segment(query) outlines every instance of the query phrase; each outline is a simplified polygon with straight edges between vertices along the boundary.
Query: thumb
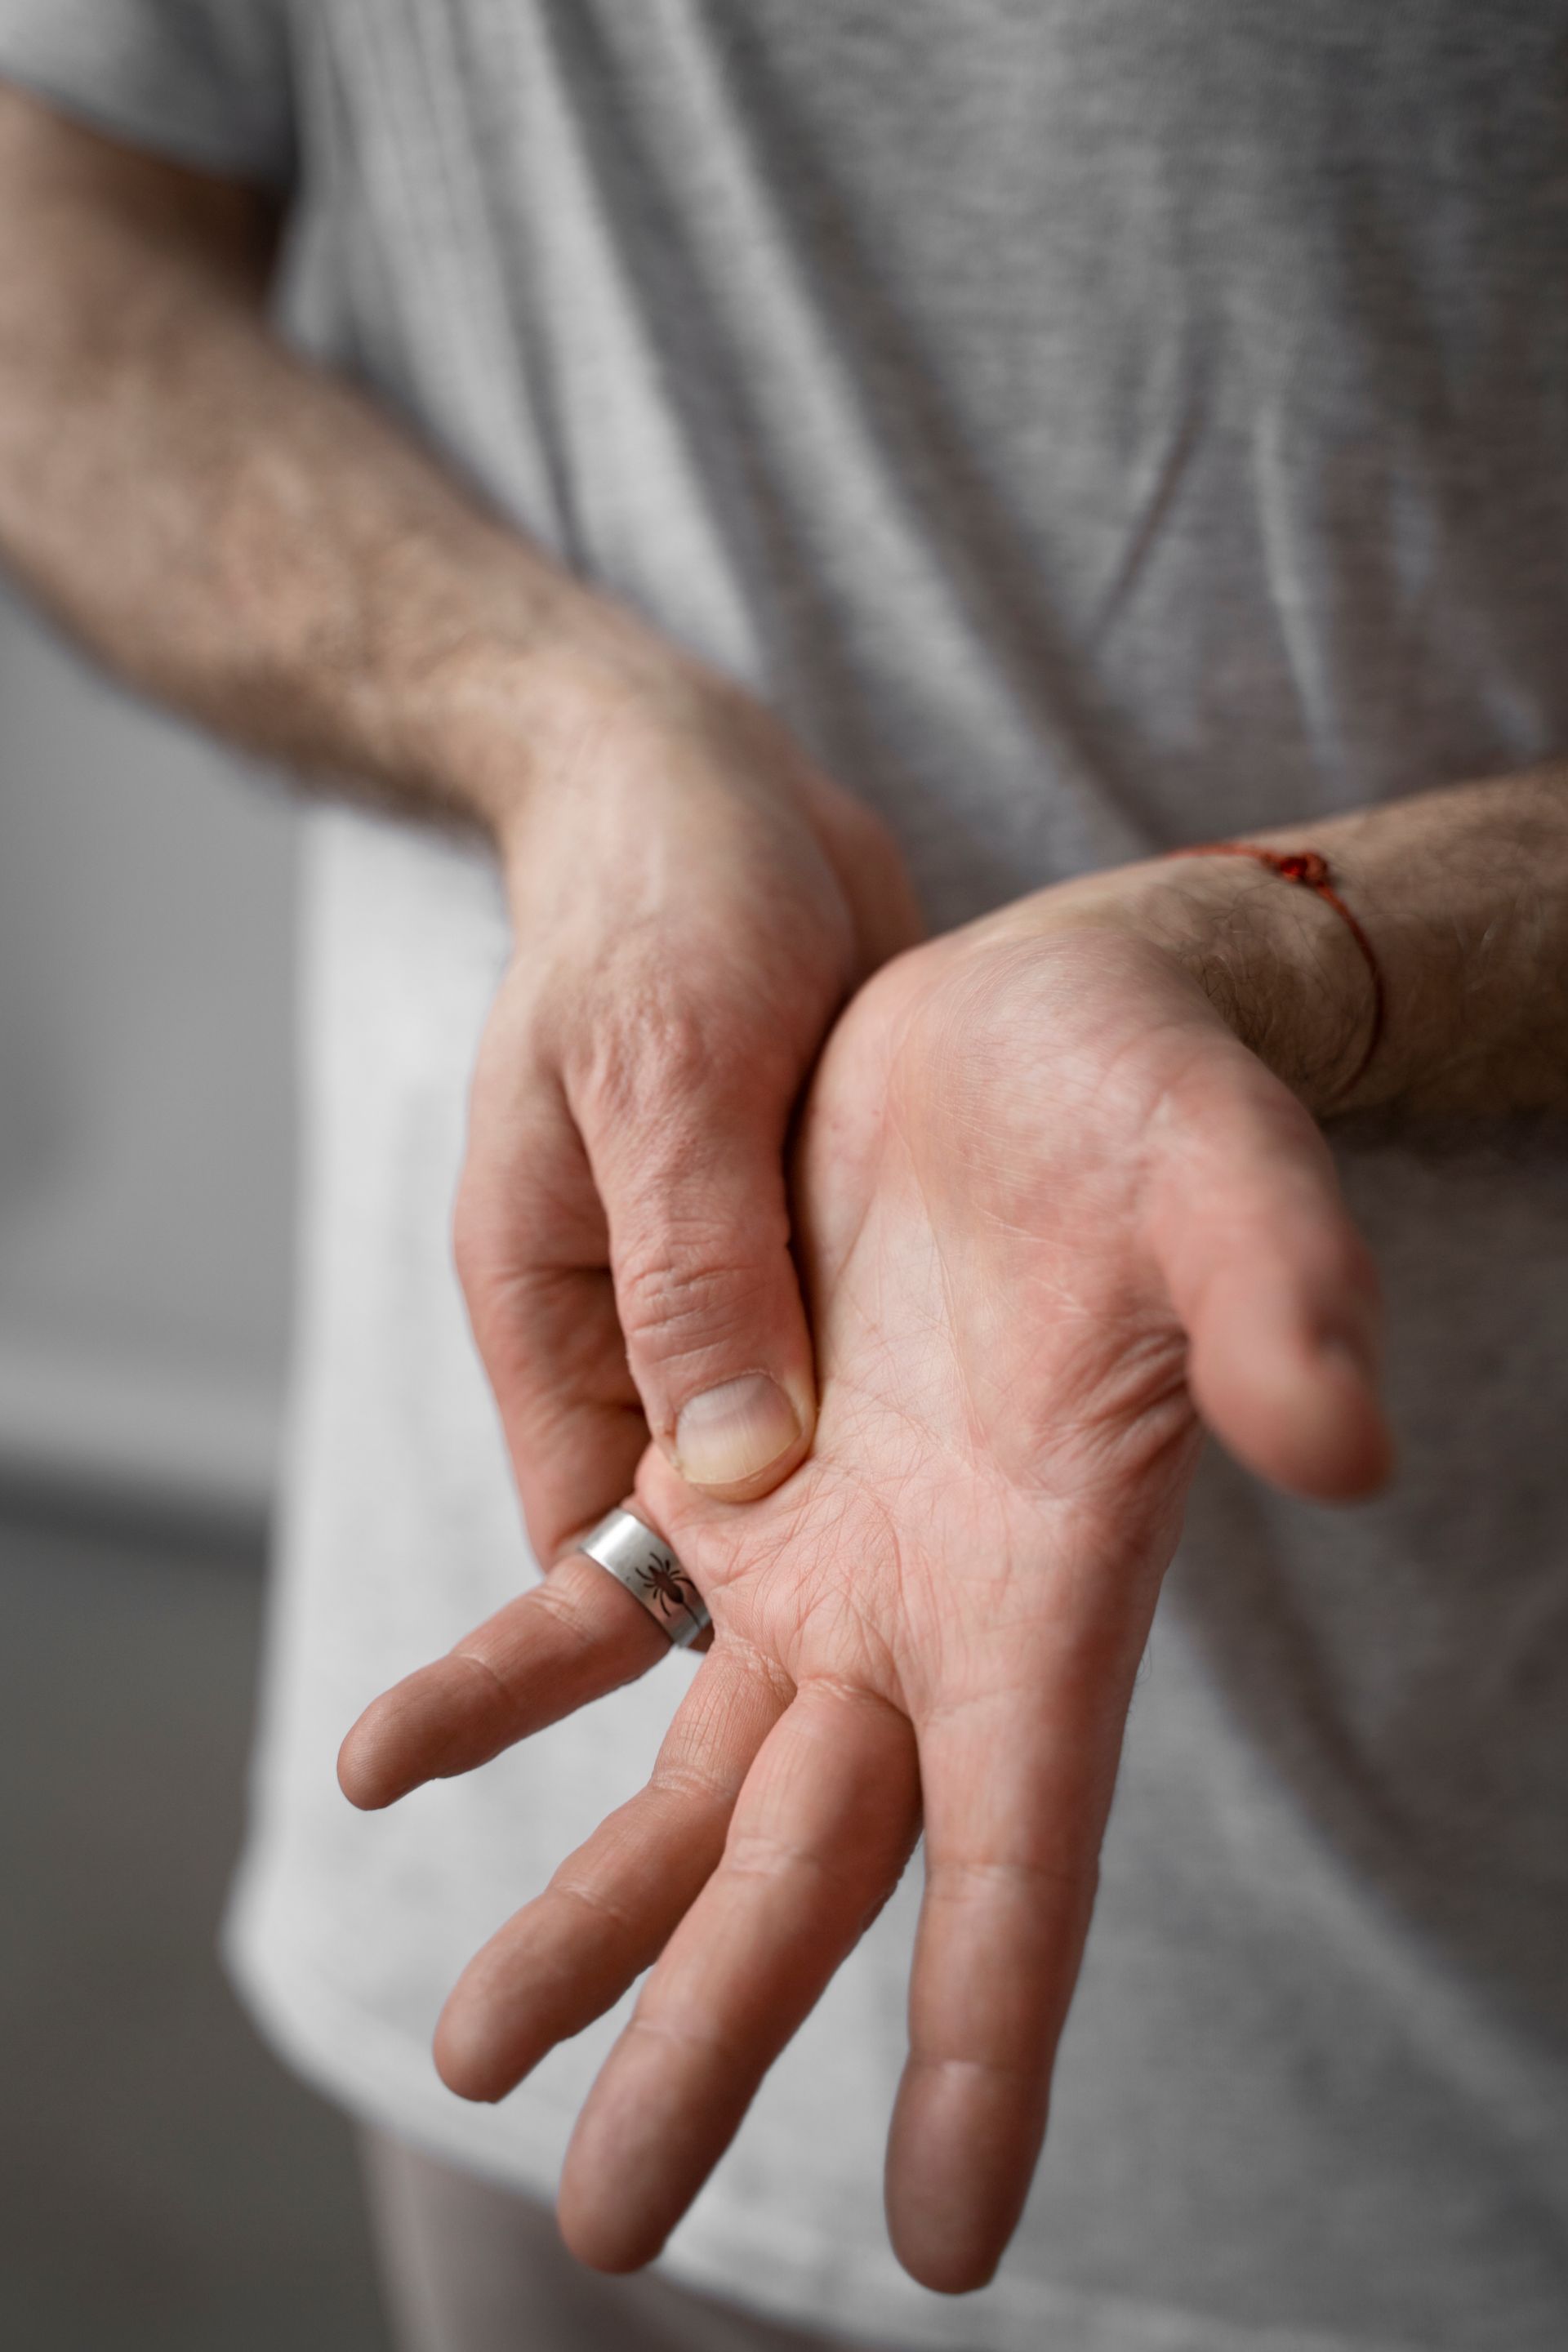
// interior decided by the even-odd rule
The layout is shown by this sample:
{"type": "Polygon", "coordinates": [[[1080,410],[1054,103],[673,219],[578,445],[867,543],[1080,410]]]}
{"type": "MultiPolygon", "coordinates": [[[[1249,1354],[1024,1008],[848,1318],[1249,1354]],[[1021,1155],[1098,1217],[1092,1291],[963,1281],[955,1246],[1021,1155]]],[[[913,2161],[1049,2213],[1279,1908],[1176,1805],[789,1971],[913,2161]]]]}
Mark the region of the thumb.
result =
{"type": "Polygon", "coordinates": [[[1309,1113],[1254,1055],[1227,1042],[1194,1079],[1194,1099],[1183,1103],[1184,1150],[1163,1171],[1153,1195],[1153,1240],[1173,1305],[1189,1335],[1188,1385],[1202,1417],[1241,1462],[1288,1491],[1326,1501],[1358,1499],[1384,1486],[1393,1467],[1393,1443],[1377,1391],[1381,1313],[1375,1266],[1344,1205],[1328,1145],[1309,1113]]]}
{"type": "Polygon", "coordinates": [[[616,1299],[629,1362],[655,1442],[689,1483],[724,1500],[747,1500],[773,1490],[806,1455],[815,1426],[816,1395],[811,1341],[793,1256],[783,1159],[789,1103],[763,1109],[746,1083],[720,1086],[710,1071],[695,1094],[638,1112],[629,1106],[583,1132],[608,1223],[616,1299]]]}

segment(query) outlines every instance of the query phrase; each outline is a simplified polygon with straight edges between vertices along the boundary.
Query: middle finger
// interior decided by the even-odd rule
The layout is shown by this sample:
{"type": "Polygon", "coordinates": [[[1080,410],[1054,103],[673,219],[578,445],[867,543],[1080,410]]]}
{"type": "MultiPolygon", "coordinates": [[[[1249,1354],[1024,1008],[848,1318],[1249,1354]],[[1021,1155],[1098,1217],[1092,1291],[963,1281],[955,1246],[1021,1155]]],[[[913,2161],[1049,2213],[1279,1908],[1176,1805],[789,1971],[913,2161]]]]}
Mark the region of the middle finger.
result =
{"type": "Polygon", "coordinates": [[[678,1710],[647,1786],[616,1811],[558,1868],[544,1893],[514,1915],[469,1963],[446,2005],[436,2036],[437,2066],[449,2087],[469,2099],[496,2100],[511,2089],[556,2043],[582,2031],[613,2005],[637,1976],[653,1961],[719,1862],[734,1803],[756,1753],[788,1701],[788,1687],[747,1652],[720,1646],[711,1651],[678,1710]]]}
{"type": "Polygon", "coordinates": [[[733,2136],[763,2074],[895,1886],[919,1831],[919,1792],[913,1732],[906,1717],[874,1693],[819,1684],[805,1685],[769,1736],[741,1793],[721,1864],[678,1927],[587,2100],[567,2154],[559,2208],[563,2236],[580,2258],[604,2270],[628,2270],[653,2259],[733,2136]]]}

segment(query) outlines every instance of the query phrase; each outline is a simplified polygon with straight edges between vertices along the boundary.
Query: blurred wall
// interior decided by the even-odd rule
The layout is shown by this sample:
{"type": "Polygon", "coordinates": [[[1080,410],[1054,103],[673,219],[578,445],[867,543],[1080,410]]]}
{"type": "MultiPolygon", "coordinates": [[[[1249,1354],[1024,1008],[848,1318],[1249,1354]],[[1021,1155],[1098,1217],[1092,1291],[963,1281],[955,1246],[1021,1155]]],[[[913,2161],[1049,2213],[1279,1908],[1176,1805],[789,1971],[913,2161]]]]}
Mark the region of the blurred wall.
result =
{"type": "Polygon", "coordinates": [[[0,1477],[251,1516],[265,1507],[272,1477],[288,1321],[291,1172],[290,973],[296,820],[279,787],[118,695],[62,648],[0,583],[0,1477]]]}

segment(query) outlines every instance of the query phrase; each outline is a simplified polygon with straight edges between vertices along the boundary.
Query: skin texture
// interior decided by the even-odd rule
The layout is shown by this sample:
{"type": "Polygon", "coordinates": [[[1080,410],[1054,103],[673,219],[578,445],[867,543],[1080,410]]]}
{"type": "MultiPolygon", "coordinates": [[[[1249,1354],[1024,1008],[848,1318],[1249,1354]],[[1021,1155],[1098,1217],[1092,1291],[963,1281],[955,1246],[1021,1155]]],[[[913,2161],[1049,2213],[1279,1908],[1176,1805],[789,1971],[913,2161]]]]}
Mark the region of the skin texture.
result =
{"type": "Polygon", "coordinates": [[[543,1559],[624,1493],[650,1433],[695,1479],[734,1498],[766,1489],[803,1457],[816,1412],[812,1349],[793,1258],[784,1161],[786,1131],[804,1081],[836,1013],[862,977],[918,932],[914,905],[881,826],[819,779],[781,729],[752,702],[710,685],[676,717],[608,703],[549,790],[530,797],[502,841],[517,949],[488,1023],[472,1087],[468,1151],[454,1225],[457,1260],[479,1345],[498,1401],[536,1549],[543,1559]],[[752,1474],[710,1422],[692,1434],[680,1409],[700,1395],[770,1392],[791,1412],[746,1423],[760,1475],[752,1474]]]}
{"type": "MultiPolygon", "coordinates": [[[[1390,1018],[1374,1063],[1359,1080],[1373,994],[1361,950],[1335,912],[1241,859],[1138,866],[1058,887],[897,960],[864,988],[836,1027],[809,1098],[795,1178],[822,1396],[812,1455],[767,1498],[736,1509],[695,1495],[652,1454],[638,1472],[635,1507],[670,1539],[712,1610],[715,1640],[645,1792],[614,1816],[470,1964],[441,2019],[435,2055],[452,2089],[493,2100],[651,1969],[635,2012],[579,2119],[561,2188],[561,2226],[584,2261],[619,2270],[651,2259],[731,2138],[763,2074],[890,1890],[924,1819],[926,1893],[910,1985],[910,2056],[889,2143],[888,2221],[899,2258],[928,2287],[963,2293],[990,2277],[1021,2210],[1045,2125],[1051,2063],[1082,1950],[1128,1701],[1205,1423],[1251,1469],[1289,1491],[1331,1501],[1374,1491],[1393,1456],[1376,1395],[1376,1276],[1342,1209],[1314,1108],[1496,1108],[1500,1068],[1517,1109],[1562,1108],[1563,784],[1552,772],[1436,794],[1312,829],[1344,887],[1376,909],[1390,1018]],[[1512,959],[1550,943],[1532,990],[1512,959]]],[[[658,1661],[664,1637],[592,1563],[569,1558],[546,1582],[373,1706],[345,1742],[339,1776],[355,1803],[379,1806],[433,1774],[463,1770],[658,1661]]]]}
{"type": "MultiPolygon", "coordinates": [[[[1368,1492],[1387,1471],[1390,1446],[1374,1398],[1375,1276],[1341,1205],[1322,1137],[1300,1102],[1235,1035],[1182,961],[1068,890],[900,958],[862,992],[837,1028],[810,1097],[796,1175],[823,1400],[812,1457],[766,1499],[740,1508],[699,1498],[651,1453],[637,1481],[638,1509],[669,1535],[713,1612],[714,1645],[674,1723],[651,1788],[613,1818],[471,1964],[441,2021],[437,2061],[452,2088],[492,2099],[658,1962],[580,2120],[562,2185],[562,2227],[584,2260],[616,2270],[651,2259],[731,2136],[762,2074],[894,1885],[924,1822],[926,1892],[910,1987],[910,2054],[888,2151],[889,2223],[900,2258],[928,2286],[961,2292],[988,2278],[1018,2217],[1045,2125],[1050,2063],[1079,1961],[1130,1693],[1206,1421],[1253,1467],[1295,1491],[1330,1498],[1368,1492]]],[[[660,1654],[661,1636],[603,1572],[578,1559],[371,1711],[344,1748],[343,1784],[363,1803],[478,1759],[660,1654]]]]}
{"type": "Polygon", "coordinates": [[[879,821],[826,778],[749,696],[567,574],[489,511],[356,391],[289,352],[267,328],[264,303],[278,218],[264,197],[134,153],[0,89],[0,550],[57,615],[126,678],[321,784],[489,836],[506,885],[517,946],[480,1055],[456,1239],[462,1286],[508,1434],[532,1543],[542,1558],[616,1500],[651,1433],[693,1478],[731,1496],[763,1491],[803,1456],[816,1411],[810,1342],[792,1258],[782,1150],[791,1115],[834,1014],[862,977],[920,929],[899,854],[879,821]],[[686,1409],[715,1395],[735,1410],[686,1409]]]}
{"type": "MultiPolygon", "coordinates": [[[[1310,1112],[1351,1108],[1475,1116],[1562,1108],[1568,1092],[1568,789],[1562,768],[1446,790],[1310,829],[1375,940],[1389,987],[1388,1034],[1351,1098],[1369,1012],[1366,971],[1332,910],[1237,860],[1130,870],[1068,886],[884,965],[917,929],[897,855],[879,827],[741,692],[551,563],[351,387],[289,354],[264,320],[277,212],[264,198],[134,154],[0,89],[0,552],[68,627],[125,678],[318,783],[489,835],[509,893],[518,944],[481,1051],[456,1239],[460,1272],[542,1558],[626,1490],[674,1540],[711,1604],[717,1634],[651,1784],[473,1964],[442,2021],[437,2060],[455,2089],[493,2098],[656,1960],[637,2013],[584,2114],[563,2188],[563,2225],[584,2259],[621,2268],[653,2253],[734,2128],[761,2072],[892,1885],[924,1817],[929,1890],[911,1990],[911,2062],[889,2149],[889,2223],[914,2274],[954,2291],[987,2276],[1016,2217],[1043,2126],[1050,2057],[1079,1957],[1131,1680],[1205,1421],[1260,1475],[1325,1498],[1369,1490],[1388,1465],[1373,1386],[1373,1287],[1310,1112]],[[682,1412],[699,1393],[767,1372],[792,1405],[787,1427],[756,1408],[700,1463],[682,1412]],[[785,1131],[824,1039],[790,1205],[783,1180],[785,1131]],[[789,1244],[806,1270],[815,1364],[789,1244]]],[[[378,1703],[344,1747],[343,1786],[367,1806],[484,1758],[658,1660],[663,1636],[603,1572],[568,1553],[540,1589],[378,1703]]]]}

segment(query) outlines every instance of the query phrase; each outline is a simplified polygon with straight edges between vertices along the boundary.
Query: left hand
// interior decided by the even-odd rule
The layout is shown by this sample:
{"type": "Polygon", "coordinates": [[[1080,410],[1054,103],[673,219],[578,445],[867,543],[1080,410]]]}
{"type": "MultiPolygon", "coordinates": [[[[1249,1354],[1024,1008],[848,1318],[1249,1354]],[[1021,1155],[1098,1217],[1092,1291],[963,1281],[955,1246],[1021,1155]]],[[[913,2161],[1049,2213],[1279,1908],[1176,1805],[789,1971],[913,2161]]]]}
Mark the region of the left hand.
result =
{"type": "MultiPolygon", "coordinates": [[[[1328,1499],[1367,1493],[1386,1475],[1389,1447],[1374,1390],[1375,1280],[1309,1111],[1221,1017],[1183,952],[1152,941],[1243,898],[1236,878],[1184,867],[1070,886],[899,959],[863,989],[832,1037],[809,1102],[796,1180],[822,1394],[814,1454],[768,1498],[739,1507],[697,1495],[651,1451],[638,1474],[637,1507],[674,1545],[711,1608],[715,1642],[676,1718],[649,1788],[612,1817],[470,1965],[441,2020],[437,2063],[453,2089],[493,2100],[658,1962],[578,2123],[561,2190],[563,2231],[584,2261],[619,2270],[652,2258],[732,2136],[763,2074],[899,1879],[924,1819],[927,1879],[910,1990],[910,2052],[888,2154],[889,2225],[904,2265],[929,2287],[962,2292],[989,2277],[1018,2218],[1044,2127],[1051,2063],[1082,1952],[1129,1696],[1206,1421],[1246,1464],[1289,1490],[1328,1499]]],[[[663,1636],[611,1578],[579,1558],[374,1706],[346,1742],[341,1775],[356,1802],[382,1804],[432,1773],[462,1770],[654,1660],[663,1636]]]]}

